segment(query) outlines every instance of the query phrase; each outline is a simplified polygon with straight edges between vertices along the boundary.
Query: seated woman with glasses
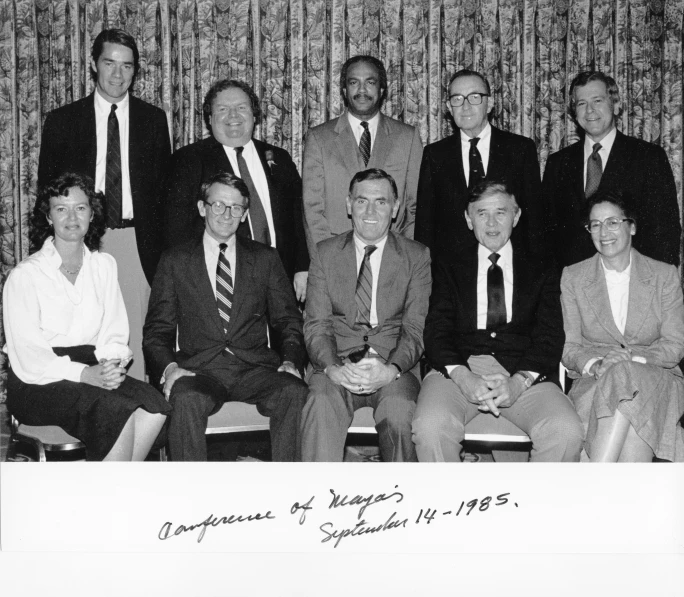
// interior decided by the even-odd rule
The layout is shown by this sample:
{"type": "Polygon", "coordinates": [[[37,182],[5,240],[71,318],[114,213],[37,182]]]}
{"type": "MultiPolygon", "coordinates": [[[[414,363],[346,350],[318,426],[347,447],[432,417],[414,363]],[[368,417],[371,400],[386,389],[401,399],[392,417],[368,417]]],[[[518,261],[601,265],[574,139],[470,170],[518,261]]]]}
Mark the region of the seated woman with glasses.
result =
{"type": "Polygon", "coordinates": [[[87,460],[143,461],[158,435],[171,408],[162,395],[149,385],[127,376],[125,367],[133,354],[128,346],[129,327],[125,308],[117,279],[117,267],[113,257],[98,251],[105,228],[103,196],[93,191],[93,181],[85,176],[65,173],[40,190],[32,216],[30,237],[32,254],[13,269],[5,284],[3,293],[4,325],[7,343],[4,349],[9,356],[7,407],[21,423],[32,425],[57,425],[84,443],[87,460]]]}
{"type": "Polygon", "coordinates": [[[597,250],[597,255],[564,269],[561,282],[563,315],[566,338],[562,361],[574,381],[569,394],[586,429],[585,451],[592,462],[650,462],[654,458],[671,461],[684,461],[684,433],[678,422],[684,411],[684,379],[679,363],[684,355],[684,307],[680,278],[676,267],[648,258],[632,248],[632,236],[637,233],[637,224],[628,206],[630,202],[626,194],[599,191],[589,200],[587,229],[597,250]]]}

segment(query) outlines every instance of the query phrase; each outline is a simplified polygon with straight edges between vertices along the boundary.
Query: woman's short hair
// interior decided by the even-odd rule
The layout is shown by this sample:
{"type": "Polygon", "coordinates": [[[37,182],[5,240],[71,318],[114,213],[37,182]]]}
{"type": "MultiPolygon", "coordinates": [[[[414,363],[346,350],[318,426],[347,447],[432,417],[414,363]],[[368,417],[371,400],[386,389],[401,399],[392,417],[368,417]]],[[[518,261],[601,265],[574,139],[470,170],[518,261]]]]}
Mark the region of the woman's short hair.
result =
{"type": "Polygon", "coordinates": [[[99,250],[106,226],[105,205],[104,194],[94,191],[94,182],[89,176],[67,172],[50,181],[39,190],[30,223],[30,253],[34,253],[40,249],[47,238],[54,235],[53,227],[48,221],[51,198],[68,196],[71,188],[79,188],[87,196],[92,212],[92,219],[84,240],[85,245],[92,251],[99,250]]]}
{"type": "Polygon", "coordinates": [[[589,223],[591,212],[594,206],[603,203],[610,203],[621,210],[625,218],[630,219],[635,223],[637,222],[633,206],[632,195],[628,192],[616,189],[611,190],[597,191],[587,202],[585,216],[585,223],[589,223]]]}

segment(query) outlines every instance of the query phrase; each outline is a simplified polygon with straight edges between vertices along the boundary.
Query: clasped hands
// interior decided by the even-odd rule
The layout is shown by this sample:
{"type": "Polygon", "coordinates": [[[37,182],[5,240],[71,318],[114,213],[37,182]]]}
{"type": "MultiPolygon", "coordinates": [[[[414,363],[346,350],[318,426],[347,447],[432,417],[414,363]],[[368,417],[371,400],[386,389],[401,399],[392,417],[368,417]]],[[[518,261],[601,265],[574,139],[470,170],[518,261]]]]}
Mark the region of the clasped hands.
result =
{"type": "Polygon", "coordinates": [[[498,417],[500,408],[507,408],[513,405],[526,388],[522,379],[515,375],[511,376],[501,373],[496,373],[477,375],[463,365],[451,371],[450,377],[459,388],[469,402],[477,405],[479,410],[483,412],[490,412],[498,417]]]}
{"type": "Polygon", "coordinates": [[[101,359],[98,365],[89,366],[84,368],[81,373],[80,380],[81,382],[108,390],[113,390],[118,388],[124,380],[126,376],[126,367],[128,360],[124,360],[117,358],[112,359],[101,359]]]}
{"type": "Polygon", "coordinates": [[[588,373],[598,379],[603,376],[610,367],[615,364],[622,361],[634,361],[646,363],[646,359],[642,357],[634,356],[631,349],[621,347],[612,349],[605,357],[594,362],[588,373]]]}
{"type": "Polygon", "coordinates": [[[332,364],[326,368],[326,374],[333,383],[344,387],[351,392],[357,394],[371,394],[395,380],[397,376],[397,369],[392,365],[383,363],[379,358],[366,357],[355,363],[347,362],[343,365],[332,364]]]}

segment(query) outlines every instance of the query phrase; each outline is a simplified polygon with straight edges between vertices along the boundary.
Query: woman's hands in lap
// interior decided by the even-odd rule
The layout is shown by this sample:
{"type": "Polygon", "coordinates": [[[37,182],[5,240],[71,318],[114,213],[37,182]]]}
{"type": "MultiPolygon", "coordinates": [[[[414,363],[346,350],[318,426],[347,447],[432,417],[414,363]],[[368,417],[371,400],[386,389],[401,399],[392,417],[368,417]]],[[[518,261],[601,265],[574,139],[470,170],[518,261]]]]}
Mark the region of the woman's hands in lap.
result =
{"type": "Polygon", "coordinates": [[[126,369],[122,367],[120,359],[110,359],[101,362],[97,365],[87,367],[82,371],[80,381],[94,386],[109,390],[113,390],[118,388],[124,380],[126,375],[126,369]]]}
{"type": "Polygon", "coordinates": [[[632,361],[632,356],[631,351],[625,348],[615,348],[608,353],[604,358],[596,362],[592,367],[591,373],[593,373],[596,379],[602,377],[611,366],[621,361],[632,361]]]}

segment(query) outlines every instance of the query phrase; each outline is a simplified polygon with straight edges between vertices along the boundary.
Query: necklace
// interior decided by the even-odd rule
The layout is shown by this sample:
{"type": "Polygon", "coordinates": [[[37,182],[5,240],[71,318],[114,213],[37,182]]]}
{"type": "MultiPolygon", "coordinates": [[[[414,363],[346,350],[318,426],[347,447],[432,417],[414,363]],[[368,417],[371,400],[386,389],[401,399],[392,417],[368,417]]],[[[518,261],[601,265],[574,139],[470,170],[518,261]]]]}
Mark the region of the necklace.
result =
{"type": "Polygon", "coordinates": [[[82,266],[82,261],[78,266],[76,270],[74,271],[69,270],[62,262],[61,269],[66,273],[70,275],[77,275],[79,272],[82,266]]]}

